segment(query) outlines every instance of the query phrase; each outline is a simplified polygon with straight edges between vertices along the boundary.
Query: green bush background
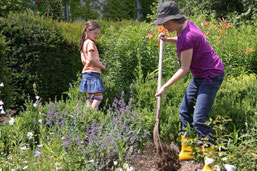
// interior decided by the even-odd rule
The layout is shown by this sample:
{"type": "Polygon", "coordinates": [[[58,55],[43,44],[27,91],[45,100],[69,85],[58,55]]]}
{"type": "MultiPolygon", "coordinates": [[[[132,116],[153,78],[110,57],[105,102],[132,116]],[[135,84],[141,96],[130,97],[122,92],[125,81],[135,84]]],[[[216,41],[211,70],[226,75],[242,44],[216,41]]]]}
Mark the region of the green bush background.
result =
{"type": "MultiPolygon", "coordinates": [[[[4,47],[8,49],[0,58],[6,58],[5,61],[6,66],[10,72],[7,76],[13,91],[8,91],[11,95],[5,95],[11,97],[12,104],[6,104],[12,108],[16,108],[22,105],[28,96],[34,97],[35,93],[45,100],[59,96],[65,91],[68,90],[69,84],[77,79],[77,74],[80,73],[82,67],[79,54],[77,48],[81,35],[81,30],[83,27],[83,23],[72,23],[60,22],[30,13],[24,13],[22,14],[11,14],[6,19],[2,18],[0,28],[2,36],[4,35],[7,43],[4,47]],[[33,91],[33,84],[36,85],[33,91]]],[[[125,20],[118,22],[99,20],[101,27],[101,34],[99,38],[96,42],[99,50],[101,60],[107,61],[108,69],[103,75],[103,79],[106,89],[104,106],[113,100],[123,90],[128,93],[130,84],[131,84],[141,77],[143,82],[150,78],[156,78],[159,46],[157,44],[157,39],[158,33],[155,26],[150,23],[125,20]],[[149,33],[154,36],[150,39],[146,37],[149,33]]],[[[204,13],[196,17],[188,18],[199,26],[203,32],[209,32],[207,39],[224,63],[226,76],[238,76],[245,73],[257,73],[256,68],[256,52],[257,44],[255,43],[257,33],[256,29],[256,23],[248,24],[239,22],[236,26],[230,23],[233,26],[227,30],[223,24],[230,21],[221,22],[213,16],[210,17],[208,26],[201,26],[201,23],[206,20],[204,13]],[[253,52],[247,52],[247,48],[253,48],[253,52]],[[216,33],[222,29],[222,34],[216,33]]],[[[171,44],[164,44],[164,53],[163,78],[168,78],[176,71],[176,56],[175,45],[171,44]]],[[[187,78],[191,77],[190,73],[187,78]]]]}
{"type": "Polygon", "coordinates": [[[8,80],[8,84],[12,86],[12,90],[9,92],[13,95],[8,95],[12,103],[7,105],[13,109],[20,109],[29,95],[32,99],[36,94],[46,100],[47,100],[56,96],[60,96],[69,86],[69,82],[77,78],[76,74],[80,68],[80,61],[78,57],[77,48],[76,44],[73,44],[67,41],[62,35],[60,30],[57,25],[57,22],[45,17],[41,17],[32,13],[25,13],[23,14],[13,14],[8,16],[8,18],[2,18],[0,26],[1,34],[5,36],[7,50],[5,55],[1,56],[5,62],[5,67],[10,71],[8,75],[5,74],[6,79],[8,80]]]}

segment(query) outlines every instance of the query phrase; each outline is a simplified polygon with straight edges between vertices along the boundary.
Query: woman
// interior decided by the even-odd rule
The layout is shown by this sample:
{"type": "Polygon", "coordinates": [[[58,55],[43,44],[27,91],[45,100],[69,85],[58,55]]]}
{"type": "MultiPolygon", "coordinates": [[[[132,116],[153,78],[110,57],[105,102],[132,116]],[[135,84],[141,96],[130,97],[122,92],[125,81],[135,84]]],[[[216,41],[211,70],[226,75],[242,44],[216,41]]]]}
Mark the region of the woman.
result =
{"type": "MultiPolygon", "coordinates": [[[[224,74],[224,68],[221,60],[215,53],[207,41],[201,30],[192,22],[188,20],[184,16],[180,14],[176,3],[172,1],[173,2],[165,2],[160,4],[157,9],[157,19],[154,24],[162,25],[170,32],[176,31],[177,35],[176,37],[158,37],[165,42],[169,42],[176,43],[177,47],[177,54],[181,61],[181,67],[160,89],[155,95],[163,97],[168,87],[169,87],[181,79],[189,70],[192,72],[193,76],[188,86],[179,109],[179,113],[182,125],[181,136],[182,142],[183,140],[181,151],[179,155],[180,160],[194,159],[192,148],[187,143],[190,136],[185,135],[185,129],[188,125],[197,132],[200,140],[206,140],[212,142],[210,139],[211,133],[211,127],[205,123],[209,118],[209,114],[217,92],[223,80],[224,74]]],[[[204,170],[210,169],[209,165],[205,165],[204,170]]],[[[211,150],[210,148],[206,148],[205,151],[211,150]]],[[[199,143],[201,146],[203,143],[199,143]]]]}

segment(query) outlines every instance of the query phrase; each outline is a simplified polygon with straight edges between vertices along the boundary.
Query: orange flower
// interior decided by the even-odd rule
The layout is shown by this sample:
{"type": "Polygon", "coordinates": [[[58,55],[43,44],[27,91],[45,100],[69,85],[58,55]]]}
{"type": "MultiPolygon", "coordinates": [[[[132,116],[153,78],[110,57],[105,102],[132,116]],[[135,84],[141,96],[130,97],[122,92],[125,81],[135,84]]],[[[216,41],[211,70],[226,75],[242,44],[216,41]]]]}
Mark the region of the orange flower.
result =
{"type": "Polygon", "coordinates": [[[166,29],[162,26],[158,26],[157,29],[158,32],[162,33],[166,32],[164,33],[168,34],[168,30],[166,29]]]}
{"type": "Polygon", "coordinates": [[[204,35],[207,36],[211,33],[209,32],[203,32],[204,35]]]}
{"type": "Polygon", "coordinates": [[[151,34],[149,33],[146,37],[149,39],[153,38],[153,34],[151,34]]]}
{"type": "Polygon", "coordinates": [[[233,26],[229,23],[224,23],[224,24],[227,30],[228,29],[232,27],[233,26]]]}
{"type": "Polygon", "coordinates": [[[222,24],[223,22],[224,24],[225,20],[222,16],[222,20],[220,17],[219,20],[222,24]]]}
{"type": "Polygon", "coordinates": [[[247,53],[253,52],[253,48],[251,48],[247,47],[246,53],[249,54],[247,53]]]}
{"type": "Polygon", "coordinates": [[[166,29],[162,26],[158,26],[157,29],[158,32],[164,32],[165,30],[166,29]]]}
{"type": "Polygon", "coordinates": [[[213,24],[210,25],[211,29],[212,28],[216,26],[213,24]]]}
{"type": "Polygon", "coordinates": [[[203,21],[202,23],[206,28],[209,24],[209,22],[205,21],[203,21]]]}
{"type": "Polygon", "coordinates": [[[241,54],[244,52],[240,50],[239,51],[238,49],[238,53],[241,54]]]}
{"type": "Polygon", "coordinates": [[[217,32],[220,36],[223,32],[223,30],[217,30],[217,32]]]}

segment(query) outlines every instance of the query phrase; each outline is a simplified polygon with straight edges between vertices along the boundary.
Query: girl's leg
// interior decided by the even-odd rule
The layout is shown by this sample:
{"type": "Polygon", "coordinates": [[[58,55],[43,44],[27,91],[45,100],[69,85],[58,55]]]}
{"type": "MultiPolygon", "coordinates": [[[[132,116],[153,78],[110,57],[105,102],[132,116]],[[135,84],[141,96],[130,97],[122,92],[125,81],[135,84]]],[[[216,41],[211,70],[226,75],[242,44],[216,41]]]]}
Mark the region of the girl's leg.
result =
{"type": "Polygon", "coordinates": [[[193,77],[190,82],[185,93],[181,104],[179,110],[179,114],[182,125],[182,134],[186,133],[185,132],[185,129],[188,125],[189,124],[192,129],[193,118],[192,116],[194,109],[195,101],[197,96],[197,92],[198,90],[197,85],[195,81],[194,77],[193,77]]]}
{"type": "Polygon", "coordinates": [[[94,93],[93,101],[91,106],[93,109],[97,109],[103,98],[103,97],[102,93],[94,93]]]}
{"type": "Polygon", "coordinates": [[[86,101],[86,106],[87,108],[91,108],[93,101],[93,96],[95,96],[91,93],[88,93],[88,99],[86,101]]]}
{"type": "Polygon", "coordinates": [[[89,108],[91,107],[93,101],[89,100],[87,100],[86,103],[86,107],[89,108]]]}

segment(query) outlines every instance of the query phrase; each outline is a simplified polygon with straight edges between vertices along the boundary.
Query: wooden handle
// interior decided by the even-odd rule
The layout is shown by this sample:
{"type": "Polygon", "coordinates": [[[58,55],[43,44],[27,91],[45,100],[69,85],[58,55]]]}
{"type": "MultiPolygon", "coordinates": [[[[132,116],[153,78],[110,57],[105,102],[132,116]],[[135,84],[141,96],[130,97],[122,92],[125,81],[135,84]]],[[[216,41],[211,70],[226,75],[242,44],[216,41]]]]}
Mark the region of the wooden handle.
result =
{"type": "MultiPolygon", "coordinates": [[[[157,91],[159,91],[162,85],[162,62],[163,58],[162,60],[163,56],[163,41],[164,40],[160,39],[160,46],[159,59],[158,74],[158,84],[157,91]]],[[[161,105],[161,98],[159,95],[157,98],[156,114],[156,120],[160,119],[159,118],[161,105]]]]}

